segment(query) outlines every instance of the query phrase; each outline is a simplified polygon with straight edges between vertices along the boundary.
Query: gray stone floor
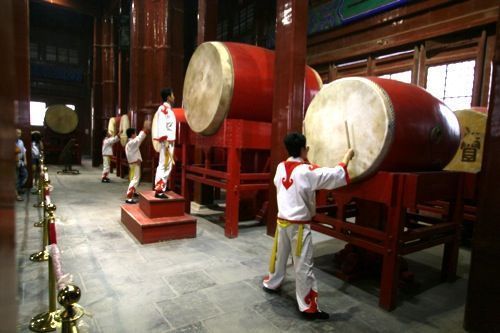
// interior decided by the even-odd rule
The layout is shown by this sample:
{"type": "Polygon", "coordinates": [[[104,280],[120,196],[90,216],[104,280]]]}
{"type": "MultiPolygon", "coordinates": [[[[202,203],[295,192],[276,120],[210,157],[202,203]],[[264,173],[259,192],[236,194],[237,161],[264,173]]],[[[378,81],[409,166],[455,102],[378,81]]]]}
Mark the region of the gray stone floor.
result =
{"type": "MultiPolygon", "coordinates": [[[[57,166],[49,169],[54,190],[52,198],[57,207],[58,242],[61,249],[64,271],[73,274],[75,283],[83,289],[81,303],[88,313],[83,324],[91,332],[302,332],[461,332],[470,258],[470,251],[461,249],[459,261],[459,279],[453,283],[439,284],[439,271],[442,248],[438,247],[408,256],[410,269],[416,273],[416,289],[401,292],[398,309],[390,313],[378,308],[378,286],[376,281],[361,281],[354,284],[345,283],[331,275],[332,254],[343,247],[344,243],[319,234],[314,235],[316,266],[315,270],[319,283],[321,309],[332,314],[330,322],[312,322],[302,321],[296,310],[292,270],[281,295],[268,295],[261,290],[260,281],[266,270],[272,239],[265,235],[265,228],[261,226],[241,228],[238,239],[225,239],[222,227],[199,217],[197,238],[144,245],[139,244],[120,222],[120,210],[127,182],[112,176],[111,184],[102,184],[99,179],[100,171],[84,163],[78,176],[56,175],[57,166]]],[[[40,219],[40,211],[32,206],[37,197],[27,194],[25,201],[17,204],[17,257],[19,277],[18,293],[19,297],[18,332],[28,332],[27,326],[31,317],[47,310],[47,263],[30,263],[28,255],[41,249],[41,229],[32,227],[34,222],[40,219]]]]}

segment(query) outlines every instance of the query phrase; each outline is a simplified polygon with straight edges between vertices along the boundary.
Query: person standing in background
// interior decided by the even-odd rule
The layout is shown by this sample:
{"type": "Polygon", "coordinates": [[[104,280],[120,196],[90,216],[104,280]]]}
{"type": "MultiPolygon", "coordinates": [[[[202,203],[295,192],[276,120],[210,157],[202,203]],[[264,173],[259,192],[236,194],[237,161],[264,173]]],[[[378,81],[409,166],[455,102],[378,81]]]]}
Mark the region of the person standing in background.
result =
{"type": "Polygon", "coordinates": [[[16,160],[17,161],[16,168],[16,189],[17,193],[16,198],[19,201],[23,201],[23,197],[21,195],[24,193],[23,188],[26,182],[28,177],[28,173],[26,167],[27,163],[26,156],[26,149],[24,143],[21,138],[23,132],[19,129],[16,130],[17,135],[16,146],[16,151],[17,155],[16,160]]]}
{"type": "Polygon", "coordinates": [[[31,148],[32,170],[33,174],[33,183],[32,194],[38,194],[38,185],[40,173],[41,172],[40,167],[40,161],[41,155],[43,148],[41,133],[38,131],[33,131],[31,134],[32,141],[31,148]]]}
{"type": "Polygon", "coordinates": [[[103,169],[102,173],[101,182],[106,183],[110,183],[110,180],[108,176],[110,171],[110,159],[113,154],[113,145],[119,141],[121,132],[114,136],[110,135],[112,134],[106,130],[105,130],[104,134],[105,138],[103,140],[102,149],[103,165],[103,169]]]}
{"type": "Polygon", "coordinates": [[[176,137],[176,118],[172,108],[175,99],[173,91],[171,88],[165,88],[161,90],[161,96],[164,103],[157,109],[157,120],[156,129],[157,137],[152,138],[160,143],[159,161],[158,164],[155,177],[155,197],[164,199],[168,197],[165,192],[169,191],[167,184],[174,162],[174,148],[176,137]]]}
{"type": "Polygon", "coordinates": [[[131,128],[127,129],[126,133],[128,138],[128,141],[125,147],[126,156],[129,164],[129,174],[130,182],[127,191],[126,198],[127,198],[125,202],[129,204],[135,204],[134,196],[136,192],[137,186],[139,185],[141,174],[141,169],[142,157],[140,151],[140,146],[146,137],[151,128],[151,122],[147,120],[144,121],[143,130],[137,135],[136,128],[131,128]]]}

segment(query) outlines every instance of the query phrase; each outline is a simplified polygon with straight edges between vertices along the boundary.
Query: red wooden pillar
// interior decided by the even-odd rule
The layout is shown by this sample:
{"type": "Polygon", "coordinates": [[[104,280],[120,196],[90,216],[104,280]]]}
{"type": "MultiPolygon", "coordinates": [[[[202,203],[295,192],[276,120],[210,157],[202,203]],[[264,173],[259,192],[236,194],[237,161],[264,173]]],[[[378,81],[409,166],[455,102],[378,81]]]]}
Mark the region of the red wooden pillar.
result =
{"type": "Polygon", "coordinates": [[[16,32],[16,38],[20,38],[15,44],[15,49],[16,61],[15,66],[18,77],[16,81],[17,95],[16,101],[17,105],[16,120],[15,118],[16,127],[22,130],[22,139],[26,148],[26,152],[28,176],[26,187],[30,187],[32,182],[31,157],[31,141],[30,106],[29,102],[30,100],[29,47],[29,24],[28,5],[27,1],[23,0],[14,6],[15,13],[14,17],[14,21],[16,32]]]}
{"type": "MultiPolygon", "coordinates": [[[[130,43],[130,92],[129,107],[132,126],[140,130],[144,120],[151,120],[155,111],[161,103],[160,90],[164,87],[169,86],[173,88],[176,96],[176,104],[181,106],[184,69],[183,22],[184,22],[183,1],[179,0],[133,0],[131,6],[130,43]]],[[[143,162],[143,180],[153,179],[156,165],[153,158],[155,153],[149,137],[141,147],[143,162]]]]}
{"type": "Polygon", "coordinates": [[[496,51],[493,63],[493,73],[490,102],[487,123],[481,177],[479,181],[479,195],[477,215],[477,221],[474,225],[474,235],[472,247],[471,266],[468,292],[465,311],[465,328],[472,332],[495,332],[500,331],[500,318],[498,308],[500,301],[500,285],[497,280],[500,275],[500,267],[499,263],[500,253],[500,176],[498,169],[500,161],[500,46],[499,19],[497,23],[496,51]]]}
{"type": "Polygon", "coordinates": [[[103,130],[107,128],[107,122],[109,118],[114,116],[116,112],[117,96],[117,87],[116,72],[117,62],[116,60],[115,27],[113,15],[107,14],[94,18],[94,51],[93,55],[94,59],[93,76],[93,114],[92,151],[92,165],[96,166],[100,165],[102,158],[101,152],[102,136],[103,130]]]}
{"type": "Polygon", "coordinates": [[[6,332],[15,332],[17,325],[17,277],[16,254],[15,219],[14,203],[15,199],[15,125],[16,113],[24,126],[29,125],[29,99],[28,24],[29,20],[28,13],[28,0],[9,0],[2,2],[2,18],[0,22],[0,39],[2,43],[3,50],[0,54],[0,70],[3,82],[0,95],[0,141],[0,181],[1,185],[0,191],[0,283],[3,292],[0,292],[0,310],[2,321],[2,330],[6,332]]]}
{"type": "MultiPolygon", "coordinates": [[[[272,133],[271,170],[273,177],[276,166],[288,156],[283,144],[283,139],[286,134],[292,131],[302,132],[302,123],[304,115],[304,86],[306,51],[307,34],[308,2],[300,0],[277,0],[276,29],[275,72],[273,111],[272,133]]],[[[267,221],[267,233],[272,236],[276,227],[276,221],[277,207],[275,186],[271,183],[269,194],[269,207],[267,221]]]]}
{"type": "Polygon", "coordinates": [[[197,44],[199,45],[204,42],[209,41],[215,40],[217,36],[217,30],[218,0],[198,0],[198,23],[197,44]]]}

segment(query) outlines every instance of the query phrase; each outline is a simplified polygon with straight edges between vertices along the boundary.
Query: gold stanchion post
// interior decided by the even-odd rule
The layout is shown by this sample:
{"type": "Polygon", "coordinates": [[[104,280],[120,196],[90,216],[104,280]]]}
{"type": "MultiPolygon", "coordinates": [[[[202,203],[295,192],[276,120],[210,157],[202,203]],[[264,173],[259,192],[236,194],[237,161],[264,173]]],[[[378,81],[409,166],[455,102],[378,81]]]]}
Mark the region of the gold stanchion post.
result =
{"type": "Polygon", "coordinates": [[[50,203],[46,205],[47,207],[48,218],[44,219],[43,232],[42,246],[42,250],[31,255],[30,256],[30,260],[36,262],[46,261],[50,258],[46,250],[46,246],[48,245],[49,225],[49,220],[54,217],[54,213],[56,209],[56,208],[55,204],[50,203]]]}
{"type": "MultiPolygon", "coordinates": [[[[47,205],[45,203],[45,191],[46,187],[50,185],[45,183],[45,173],[42,172],[39,178],[38,188],[39,200],[42,204],[41,206],[43,209],[42,215],[42,219],[39,221],[34,223],[34,227],[43,227],[47,212],[46,207],[47,209],[47,205]]],[[[36,204],[33,206],[37,207],[40,206],[36,204]]]]}
{"type": "Polygon", "coordinates": [[[41,171],[41,176],[39,180],[39,190],[38,203],[33,205],[33,207],[39,208],[43,207],[45,203],[44,196],[44,188],[47,184],[48,181],[49,183],[48,176],[48,168],[44,165],[42,163],[41,167],[42,173],[41,171]],[[40,183],[42,183],[42,186],[40,186],[40,183]]]}
{"type": "Polygon", "coordinates": [[[60,305],[62,305],[65,309],[58,311],[56,316],[56,320],[61,323],[61,333],[79,333],[78,325],[78,321],[84,314],[84,310],[81,306],[77,304],[81,296],[81,292],[79,287],[74,285],[68,285],[60,291],[57,298],[60,305]]]}
{"type": "MultiPolygon", "coordinates": [[[[38,332],[48,332],[55,331],[58,324],[55,318],[57,313],[56,296],[56,278],[55,273],[53,267],[52,259],[49,254],[45,251],[48,257],[48,271],[49,303],[49,311],[39,314],[32,318],[29,327],[31,331],[38,332]]],[[[55,214],[54,216],[55,205],[49,203],[48,207],[49,211],[49,217],[47,220],[46,226],[44,226],[44,235],[47,229],[47,244],[48,242],[48,229],[50,223],[55,223],[55,214]],[[51,204],[54,208],[54,210],[50,210],[51,204]]]]}

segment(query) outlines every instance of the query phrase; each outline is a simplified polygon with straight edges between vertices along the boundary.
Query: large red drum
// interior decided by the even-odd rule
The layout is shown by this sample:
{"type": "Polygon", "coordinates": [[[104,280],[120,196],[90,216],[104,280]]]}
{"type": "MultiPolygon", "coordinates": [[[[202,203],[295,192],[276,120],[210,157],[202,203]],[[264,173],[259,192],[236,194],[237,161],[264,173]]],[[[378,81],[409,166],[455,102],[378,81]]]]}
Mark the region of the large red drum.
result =
{"type": "MultiPolygon", "coordinates": [[[[246,44],[219,42],[207,42],[202,44],[196,49],[189,63],[185,78],[183,92],[183,106],[188,124],[193,131],[201,134],[208,135],[215,134],[225,118],[270,122],[272,117],[272,110],[274,83],[274,52],[266,49],[246,44]]],[[[305,79],[305,109],[319,90],[322,84],[320,77],[312,68],[306,66],[305,79]]]]}
{"type": "Polygon", "coordinates": [[[309,106],[305,118],[304,129],[308,144],[310,161],[321,166],[334,166],[341,160],[350,143],[356,154],[349,166],[350,179],[359,180],[369,176],[380,170],[391,171],[421,171],[442,170],[453,157],[460,143],[460,128],[456,116],[442,102],[420,87],[393,80],[371,77],[367,78],[352,77],[337,80],[323,87],[309,106]]]}

